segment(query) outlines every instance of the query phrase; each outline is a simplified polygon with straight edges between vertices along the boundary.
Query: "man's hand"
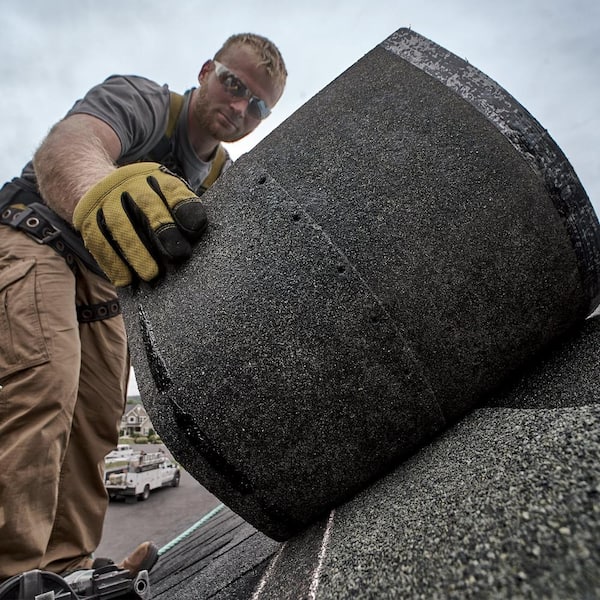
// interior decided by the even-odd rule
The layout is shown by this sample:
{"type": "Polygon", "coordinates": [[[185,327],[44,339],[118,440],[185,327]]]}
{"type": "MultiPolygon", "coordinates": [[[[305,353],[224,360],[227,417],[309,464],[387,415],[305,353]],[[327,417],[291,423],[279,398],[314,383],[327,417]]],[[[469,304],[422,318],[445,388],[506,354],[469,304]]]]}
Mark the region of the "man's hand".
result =
{"type": "Polygon", "coordinates": [[[199,239],[206,228],[207,220],[205,210],[199,199],[182,179],[172,174],[159,164],[146,162],[128,165],[117,169],[94,186],[79,201],[73,214],[73,225],[81,233],[87,247],[107,275],[116,286],[127,286],[136,278],[150,282],[160,276],[168,263],[178,263],[190,258],[192,250],[191,244],[199,239]]]}

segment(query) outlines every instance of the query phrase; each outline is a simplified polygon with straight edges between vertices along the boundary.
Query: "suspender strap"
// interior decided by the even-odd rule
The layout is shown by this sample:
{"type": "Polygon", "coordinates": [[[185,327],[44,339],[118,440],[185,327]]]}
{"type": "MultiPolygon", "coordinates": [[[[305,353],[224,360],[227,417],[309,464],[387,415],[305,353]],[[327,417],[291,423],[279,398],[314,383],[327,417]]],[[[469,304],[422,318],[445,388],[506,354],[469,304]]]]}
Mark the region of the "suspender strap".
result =
{"type": "Polygon", "coordinates": [[[182,175],[175,159],[173,151],[171,139],[176,128],[177,122],[185,100],[184,96],[175,92],[171,91],[167,126],[164,135],[152,150],[148,152],[147,157],[143,160],[151,160],[162,164],[177,174],[182,175]]]}
{"type": "Polygon", "coordinates": [[[168,121],[166,130],[165,135],[169,138],[171,137],[175,129],[179,115],[182,109],[184,102],[184,96],[175,92],[170,91],[170,105],[168,121]]]}
{"type": "MultiPolygon", "coordinates": [[[[171,171],[185,179],[182,166],[177,159],[174,151],[172,138],[175,131],[180,114],[185,102],[185,96],[172,91],[170,91],[170,98],[169,115],[165,134],[153,149],[147,155],[146,160],[151,160],[162,164],[171,171]]],[[[202,195],[216,180],[219,176],[228,158],[227,152],[223,146],[219,144],[209,172],[207,176],[195,191],[198,196],[202,195]]]]}
{"type": "Polygon", "coordinates": [[[201,184],[200,192],[202,193],[208,189],[216,180],[219,176],[224,165],[227,159],[227,153],[223,146],[220,143],[217,148],[216,155],[212,163],[210,171],[208,175],[201,184]]]}

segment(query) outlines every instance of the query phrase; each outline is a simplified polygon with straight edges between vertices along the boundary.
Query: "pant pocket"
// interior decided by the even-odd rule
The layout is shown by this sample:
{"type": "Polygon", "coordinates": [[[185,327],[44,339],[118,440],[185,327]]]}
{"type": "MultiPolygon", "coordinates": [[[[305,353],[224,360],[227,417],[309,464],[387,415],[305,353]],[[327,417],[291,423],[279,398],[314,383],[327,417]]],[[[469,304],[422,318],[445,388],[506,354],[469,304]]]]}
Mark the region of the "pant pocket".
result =
{"type": "Polygon", "coordinates": [[[0,381],[10,375],[21,370],[47,362],[50,359],[37,307],[35,259],[31,258],[16,262],[0,271],[0,381]]]}

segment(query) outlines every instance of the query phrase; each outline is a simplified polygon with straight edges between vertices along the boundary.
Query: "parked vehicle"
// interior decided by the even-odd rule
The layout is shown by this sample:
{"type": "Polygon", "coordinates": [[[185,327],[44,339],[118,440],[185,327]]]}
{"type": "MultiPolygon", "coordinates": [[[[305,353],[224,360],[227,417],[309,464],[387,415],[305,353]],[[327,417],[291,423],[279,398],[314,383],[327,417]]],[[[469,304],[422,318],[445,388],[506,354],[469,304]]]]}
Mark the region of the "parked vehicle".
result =
{"type": "Polygon", "coordinates": [[[107,462],[105,472],[105,486],[111,498],[124,497],[126,501],[147,500],[152,490],[163,487],[178,487],[181,475],[180,468],[161,451],[149,453],[143,452],[134,453],[126,460],[121,459],[122,464],[107,462]]]}
{"type": "Polygon", "coordinates": [[[130,459],[134,457],[135,453],[134,449],[128,444],[118,444],[116,449],[110,452],[105,458],[105,466],[109,467],[117,463],[124,464],[130,459]]]}

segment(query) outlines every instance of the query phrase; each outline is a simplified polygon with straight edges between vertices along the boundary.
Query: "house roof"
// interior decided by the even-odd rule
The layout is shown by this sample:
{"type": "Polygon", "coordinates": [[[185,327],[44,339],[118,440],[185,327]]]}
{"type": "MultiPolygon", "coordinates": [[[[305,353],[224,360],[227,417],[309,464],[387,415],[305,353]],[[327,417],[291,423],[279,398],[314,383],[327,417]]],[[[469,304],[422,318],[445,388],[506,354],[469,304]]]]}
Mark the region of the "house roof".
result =
{"type": "Polygon", "coordinates": [[[138,403],[127,403],[125,407],[125,409],[124,414],[128,414],[130,412],[134,410],[140,411],[146,413],[146,410],[142,404],[138,403]]]}
{"type": "Polygon", "coordinates": [[[156,599],[176,598],[183,600],[213,597],[218,598],[250,598],[270,557],[277,549],[279,544],[261,534],[227,508],[223,507],[219,514],[215,515],[202,526],[164,553],[151,573],[152,597],[156,599]]]}
{"type": "Polygon", "coordinates": [[[600,385],[600,318],[591,319],[493,397],[388,475],[295,538],[280,544],[260,533],[225,507],[182,541],[165,552],[151,574],[153,598],[199,598],[263,600],[293,598],[333,599],[359,597],[493,598],[535,597],[558,598],[592,597],[600,592],[600,554],[596,545],[600,535],[600,385]]]}

